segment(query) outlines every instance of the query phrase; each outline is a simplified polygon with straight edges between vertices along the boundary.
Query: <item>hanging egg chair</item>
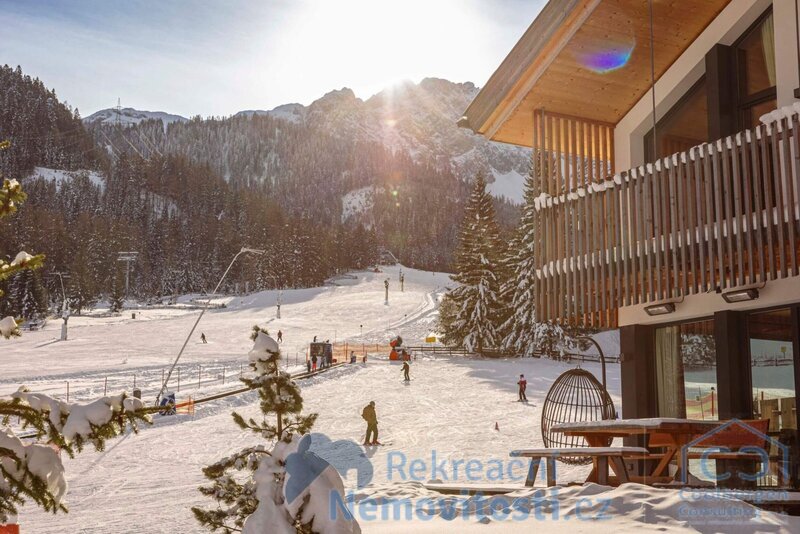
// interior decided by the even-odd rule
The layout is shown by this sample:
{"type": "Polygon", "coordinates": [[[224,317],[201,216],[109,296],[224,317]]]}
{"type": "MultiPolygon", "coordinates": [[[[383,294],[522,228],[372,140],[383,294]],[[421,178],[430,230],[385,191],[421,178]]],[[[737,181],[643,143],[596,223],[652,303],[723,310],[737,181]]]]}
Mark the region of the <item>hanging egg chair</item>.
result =
{"type": "MultiPolygon", "coordinates": [[[[572,448],[589,446],[582,436],[568,436],[561,432],[553,431],[552,427],[557,424],[575,422],[594,421],[614,419],[616,413],[613,401],[607,391],[604,382],[602,385],[593,374],[586,370],[578,367],[564,372],[556,379],[548,392],[543,404],[541,424],[542,439],[547,448],[572,448]]],[[[591,463],[591,457],[558,457],[559,461],[572,465],[585,465],[591,463]]],[[[601,360],[603,367],[603,378],[605,383],[605,362],[601,349],[601,360]]],[[[610,439],[603,446],[610,446],[610,439]]]]}

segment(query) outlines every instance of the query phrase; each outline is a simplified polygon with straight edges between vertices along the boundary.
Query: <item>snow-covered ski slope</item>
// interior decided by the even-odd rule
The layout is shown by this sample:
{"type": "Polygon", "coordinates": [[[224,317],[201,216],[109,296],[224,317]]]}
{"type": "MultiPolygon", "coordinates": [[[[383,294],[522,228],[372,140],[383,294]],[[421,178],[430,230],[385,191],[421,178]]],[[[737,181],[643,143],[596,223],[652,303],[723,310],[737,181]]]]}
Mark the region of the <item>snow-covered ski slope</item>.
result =
{"type": "MultiPolygon", "coordinates": [[[[554,379],[570,365],[546,360],[496,360],[457,358],[422,358],[411,363],[411,383],[403,383],[401,368],[384,357],[371,357],[367,363],[343,366],[301,382],[307,411],[320,413],[314,430],[333,440],[363,440],[365,425],[360,411],[371,399],[376,402],[381,440],[389,444],[365,450],[375,472],[367,488],[356,489],[356,471],[349,471],[344,484],[362,502],[369,497],[390,499],[438,497],[421,484],[431,478],[432,454],[451,471],[457,460],[500,461],[507,463],[510,449],[542,446],[539,427],[543,397],[554,379]],[[398,462],[398,452],[409,462],[420,459],[428,466],[422,481],[404,480],[396,468],[390,475],[389,462],[398,462]],[[527,376],[529,404],[516,403],[516,380],[521,372],[527,376]]],[[[27,506],[19,517],[23,532],[50,533],[84,533],[201,532],[189,508],[213,504],[195,489],[204,482],[200,468],[258,441],[251,433],[239,430],[229,416],[233,407],[246,416],[257,415],[257,395],[251,393],[199,405],[194,416],[157,417],[153,426],[110,442],[103,453],[87,451],[72,460],[65,459],[69,482],[69,514],[52,515],[27,506]]],[[[274,319],[276,292],[227,299],[229,307],[208,312],[198,327],[210,340],[205,346],[194,339],[185,355],[187,365],[228,365],[230,369],[247,360],[249,330],[254,322],[284,332],[286,353],[303,349],[310,338],[359,341],[362,323],[366,342],[383,343],[397,333],[414,345],[435,328],[436,307],[449,276],[405,269],[405,293],[399,293],[398,268],[386,268],[383,274],[360,272],[350,284],[282,293],[281,320],[274,319]],[[384,305],[383,280],[390,278],[390,305],[384,305]]],[[[102,394],[103,376],[121,376],[114,383],[131,389],[126,377],[135,372],[158,381],[160,371],[175,355],[199,310],[145,310],[143,319],[90,317],[70,319],[70,342],[54,342],[60,324],[52,320],[45,329],[2,344],[0,367],[2,394],[24,383],[58,394],[67,377],[75,384],[71,394],[79,398],[102,394]]],[[[619,532],[650,531],[686,532],[690,531],[751,532],[755,529],[743,522],[705,531],[695,520],[679,516],[676,493],[633,485],[613,491],[612,518],[603,522],[547,520],[544,524],[533,516],[524,523],[499,521],[482,524],[472,519],[447,522],[434,514],[433,520],[360,520],[363,533],[409,532],[528,532],[538,527],[549,532],[596,532],[598,527],[619,532]]],[[[579,499],[605,493],[605,488],[590,486],[564,490],[563,518],[579,499]]],[[[765,530],[791,532],[800,526],[789,519],[765,513],[765,530]]],[[[582,480],[588,468],[559,466],[559,481],[582,480]]],[[[609,390],[619,406],[619,368],[609,366],[609,390]]],[[[230,383],[186,391],[200,394],[232,387],[230,383]]],[[[583,365],[599,375],[597,364],[583,365]]],[[[514,475],[524,475],[524,469],[516,468],[514,475]]]]}

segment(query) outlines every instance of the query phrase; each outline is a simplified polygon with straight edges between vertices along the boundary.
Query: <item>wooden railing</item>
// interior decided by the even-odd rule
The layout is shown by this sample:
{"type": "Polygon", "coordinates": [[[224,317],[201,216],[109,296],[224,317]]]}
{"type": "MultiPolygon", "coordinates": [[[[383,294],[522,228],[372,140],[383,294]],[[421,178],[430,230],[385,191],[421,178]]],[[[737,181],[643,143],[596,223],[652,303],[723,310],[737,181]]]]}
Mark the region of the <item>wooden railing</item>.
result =
{"type": "Polygon", "coordinates": [[[707,144],[607,178],[598,176],[597,169],[611,168],[605,161],[610,152],[575,145],[581,136],[564,140],[563,132],[546,133],[548,121],[539,121],[541,146],[534,146],[534,168],[540,178],[541,194],[537,200],[536,222],[540,236],[534,252],[539,262],[537,307],[541,318],[602,327],[616,327],[618,308],[747,285],[798,275],[800,227],[800,143],[798,114],[707,144]]]}

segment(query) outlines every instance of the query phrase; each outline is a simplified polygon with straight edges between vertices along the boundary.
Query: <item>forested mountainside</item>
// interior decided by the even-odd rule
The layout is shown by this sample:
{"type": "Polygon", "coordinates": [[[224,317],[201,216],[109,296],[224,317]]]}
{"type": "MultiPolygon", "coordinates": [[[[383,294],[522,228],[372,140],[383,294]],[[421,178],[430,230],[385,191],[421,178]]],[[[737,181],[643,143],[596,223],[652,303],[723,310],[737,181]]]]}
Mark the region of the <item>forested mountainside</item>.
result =
{"type": "MultiPolygon", "coordinates": [[[[432,79],[362,101],[346,90],[332,93],[308,106],[284,106],[271,112],[247,112],[228,118],[190,119],[162,113],[122,109],[105,110],[82,122],[77,111],[58,101],[55,92],[16,69],[3,67],[0,87],[5,102],[0,119],[0,139],[11,140],[11,147],[0,154],[0,165],[5,177],[19,179],[31,197],[17,215],[0,226],[0,255],[9,256],[22,248],[49,255],[42,282],[53,291],[59,285],[47,272],[67,272],[71,298],[80,307],[120,289],[119,251],[139,251],[131,285],[133,294],[147,298],[184,292],[210,290],[234,253],[244,246],[267,249],[265,257],[244,259],[232,272],[231,282],[252,288],[316,285],[338,270],[363,267],[376,259],[379,248],[390,249],[405,265],[434,270],[449,270],[472,174],[485,170],[489,182],[497,175],[520,174],[529,163],[525,151],[507,151],[455,127],[455,117],[475,86],[432,79]]],[[[509,227],[516,223],[517,206],[498,198],[498,218],[509,227]]]]}
{"type": "MultiPolygon", "coordinates": [[[[241,111],[236,117],[268,116],[305,127],[309,131],[330,136],[350,144],[368,145],[377,144],[393,152],[405,152],[414,162],[443,171],[448,171],[464,181],[471,182],[479,171],[485,173],[489,191],[496,197],[504,196],[518,204],[522,203],[523,181],[529,170],[530,153],[528,149],[493,143],[455,125],[479,89],[472,83],[454,83],[443,79],[427,78],[416,84],[405,81],[364,100],[360,99],[348,88],[330,92],[309,105],[286,104],[269,111],[259,110],[241,111]]],[[[274,175],[275,162],[262,158],[242,159],[228,149],[221,156],[214,159],[212,165],[227,178],[240,183],[260,182],[274,175]]],[[[177,121],[185,123],[188,119],[160,112],[144,112],[125,108],[118,110],[111,108],[95,113],[84,120],[90,124],[137,124],[149,118],[166,117],[164,124],[177,121]]],[[[228,147],[241,148],[242,137],[259,131],[243,132],[240,128],[228,147]]],[[[185,145],[189,142],[197,149],[197,138],[185,139],[185,131],[179,129],[174,135],[184,138],[172,142],[185,145]]],[[[215,143],[220,135],[216,125],[208,124],[214,130],[215,143]]]]}
{"type": "Polygon", "coordinates": [[[78,112],[63,105],[59,102],[54,90],[47,89],[41,81],[24,75],[20,67],[14,69],[4,64],[0,69],[0,140],[6,139],[14,141],[11,148],[0,154],[0,173],[7,177],[20,178],[30,173],[36,165],[66,169],[96,168],[100,165],[92,138],[83,127],[78,112]]]}
{"type": "MultiPolygon", "coordinates": [[[[207,165],[193,162],[183,154],[150,154],[145,159],[133,151],[108,152],[94,143],[75,112],[63,104],[39,81],[23,75],[21,71],[4,68],[0,93],[17,95],[11,108],[4,107],[0,120],[0,139],[9,139],[11,147],[0,152],[0,165],[5,179],[19,179],[29,198],[14,216],[0,222],[0,256],[11,259],[19,250],[47,254],[45,269],[34,271],[36,279],[13,279],[5,286],[11,298],[4,301],[9,309],[0,313],[23,315],[21,307],[31,293],[41,295],[40,287],[47,286],[52,300],[60,300],[61,292],[56,272],[64,273],[67,296],[74,309],[84,308],[100,298],[121,292],[124,276],[116,253],[123,251],[140,252],[132,270],[131,294],[146,298],[212,289],[235,253],[243,246],[266,249],[265,256],[244,256],[231,272],[230,281],[253,289],[269,287],[300,287],[319,284],[337,270],[367,266],[377,258],[378,240],[374,230],[359,224],[330,224],[314,218],[291,214],[264,190],[235,187],[207,165]]],[[[38,312],[47,304],[38,298],[38,312]]]]}

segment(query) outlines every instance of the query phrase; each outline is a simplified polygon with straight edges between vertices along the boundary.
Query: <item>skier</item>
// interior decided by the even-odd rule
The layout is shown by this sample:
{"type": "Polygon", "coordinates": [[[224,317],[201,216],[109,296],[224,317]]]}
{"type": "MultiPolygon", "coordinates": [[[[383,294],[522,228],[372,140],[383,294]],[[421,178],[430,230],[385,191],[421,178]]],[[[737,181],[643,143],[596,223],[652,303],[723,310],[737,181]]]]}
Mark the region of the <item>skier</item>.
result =
{"type": "Polygon", "coordinates": [[[354,351],[351,351],[350,359],[350,363],[352,364],[356,363],[356,356],[354,351]]]}
{"type": "Polygon", "coordinates": [[[526,392],[527,382],[523,374],[521,374],[518,382],[517,382],[519,389],[518,393],[520,402],[527,402],[526,392]]]}
{"type": "Polygon", "coordinates": [[[281,330],[278,330],[277,335],[277,339],[279,343],[283,341],[283,335],[281,330]]]}
{"type": "Polygon", "coordinates": [[[311,373],[311,360],[307,360],[307,372],[311,373]]]}
{"type": "Polygon", "coordinates": [[[410,370],[410,366],[407,360],[404,360],[402,369],[404,376],[404,381],[410,381],[410,377],[409,374],[410,370]]]}
{"type": "Polygon", "coordinates": [[[367,428],[364,445],[382,445],[378,440],[378,426],[377,417],[375,409],[375,402],[371,401],[362,411],[362,418],[367,421],[367,428]],[[372,436],[372,440],[370,440],[370,436],[372,436]]]}
{"type": "Polygon", "coordinates": [[[201,340],[203,344],[206,344],[207,342],[206,337],[204,333],[201,333],[201,340]]]}
{"type": "Polygon", "coordinates": [[[313,355],[311,360],[312,362],[312,370],[315,371],[317,370],[317,363],[318,359],[316,354],[314,355],[313,355]]]}

